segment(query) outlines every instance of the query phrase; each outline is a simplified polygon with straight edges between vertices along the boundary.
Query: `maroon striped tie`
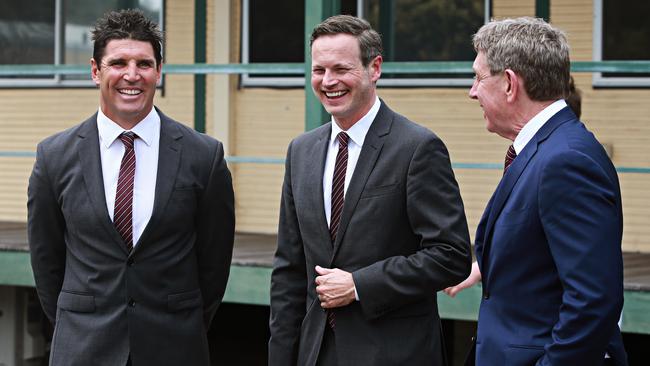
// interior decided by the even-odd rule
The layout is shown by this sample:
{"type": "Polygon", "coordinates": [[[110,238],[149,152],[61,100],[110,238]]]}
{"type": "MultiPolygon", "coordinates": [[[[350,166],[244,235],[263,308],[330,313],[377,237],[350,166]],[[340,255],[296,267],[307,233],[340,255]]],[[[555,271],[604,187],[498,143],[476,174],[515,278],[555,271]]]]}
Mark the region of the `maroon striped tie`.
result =
{"type": "Polygon", "coordinates": [[[348,158],[348,144],[349,136],[344,132],[340,132],[337,136],[339,147],[336,158],[332,184],[331,207],[330,233],[332,244],[335,242],[344,203],[344,189],[348,158]]]}
{"type": "MultiPolygon", "coordinates": [[[[348,158],[348,146],[349,136],[344,132],[340,132],[337,136],[339,147],[336,158],[332,184],[331,208],[330,225],[330,233],[332,246],[336,240],[339,225],[344,203],[344,189],[348,158]]],[[[331,308],[327,310],[327,318],[329,326],[334,330],[335,326],[335,315],[331,308]]]]}
{"type": "Polygon", "coordinates": [[[136,160],[134,148],[134,141],[137,136],[132,132],[124,132],[119,137],[125,147],[125,151],[121,162],[116,192],[114,212],[114,224],[125,243],[129,252],[133,249],[133,220],[132,216],[133,194],[136,160]]]}
{"type": "Polygon", "coordinates": [[[504,174],[505,174],[507,170],[512,163],[514,159],[515,159],[517,155],[513,145],[510,145],[507,151],[507,153],[505,157],[504,168],[504,174]]]}

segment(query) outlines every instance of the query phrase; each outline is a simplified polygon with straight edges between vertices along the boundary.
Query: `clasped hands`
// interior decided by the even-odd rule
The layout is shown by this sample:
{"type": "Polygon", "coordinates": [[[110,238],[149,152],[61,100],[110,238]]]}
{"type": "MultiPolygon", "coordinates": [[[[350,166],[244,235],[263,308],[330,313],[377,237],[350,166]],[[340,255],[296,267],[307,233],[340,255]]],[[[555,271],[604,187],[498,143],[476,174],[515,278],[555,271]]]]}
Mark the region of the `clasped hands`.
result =
{"type": "Polygon", "coordinates": [[[355,301],[355,285],[351,273],[335,268],[331,269],[318,266],[314,267],[319,276],[315,278],[316,290],[320,303],[321,307],[327,309],[341,307],[345,306],[355,301]]]}

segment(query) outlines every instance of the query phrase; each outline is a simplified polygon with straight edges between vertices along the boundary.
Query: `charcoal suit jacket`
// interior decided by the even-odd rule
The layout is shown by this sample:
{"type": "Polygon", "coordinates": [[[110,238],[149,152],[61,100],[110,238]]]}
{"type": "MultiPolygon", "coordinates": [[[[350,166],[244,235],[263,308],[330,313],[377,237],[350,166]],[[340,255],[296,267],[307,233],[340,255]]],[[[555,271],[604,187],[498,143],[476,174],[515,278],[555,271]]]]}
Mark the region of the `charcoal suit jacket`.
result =
{"type": "Polygon", "coordinates": [[[230,174],[225,163],[222,143],[174,121],[158,111],[161,121],[158,166],[152,215],[138,243],[130,253],[111,220],[107,211],[102,175],[96,114],[77,126],[48,138],[39,144],[28,191],[28,234],[36,288],[45,313],[55,327],[51,350],[50,364],[56,366],[125,365],[129,354],[134,365],[209,365],[209,359],[206,332],[224,294],[231,260],[234,230],[234,198],[230,174]]]}
{"type": "Polygon", "coordinates": [[[347,190],[336,242],[331,242],[324,209],[323,190],[323,175],[331,130],[329,123],[304,134],[293,140],[288,148],[281,202],[278,241],[271,281],[271,309],[269,353],[269,366],[314,365],[317,360],[326,323],[326,314],[320,305],[315,289],[315,266],[338,268],[352,273],[359,299],[347,306],[334,309],[336,321],[336,350],[339,365],[441,365],[442,354],[436,292],[461,281],[469,274],[471,258],[467,225],[462,202],[446,148],[436,135],[393,111],[383,102],[365,138],[357,164],[347,190]]]}

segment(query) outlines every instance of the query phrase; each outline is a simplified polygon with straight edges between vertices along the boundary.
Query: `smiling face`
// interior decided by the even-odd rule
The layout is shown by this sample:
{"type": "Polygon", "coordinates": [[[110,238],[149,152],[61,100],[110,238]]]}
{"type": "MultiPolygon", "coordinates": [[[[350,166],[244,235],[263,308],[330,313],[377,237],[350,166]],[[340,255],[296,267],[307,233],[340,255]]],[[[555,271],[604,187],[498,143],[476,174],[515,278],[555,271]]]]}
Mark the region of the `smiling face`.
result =
{"type": "Polygon", "coordinates": [[[105,115],[125,129],[130,129],[147,116],[153,106],[153,100],[157,83],[160,79],[161,73],[161,65],[156,63],[153,47],[147,42],[128,39],[110,40],[106,45],[100,66],[95,59],[91,60],[92,79],[100,89],[100,107],[105,115]]]}
{"type": "Polygon", "coordinates": [[[382,56],[377,56],[366,68],[362,64],[360,54],[359,42],[354,36],[346,34],[320,36],[312,43],[312,64],[311,83],[314,93],[320,100],[326,111],[332,115],[337,123],[342,129],[347,130],[367,113],[375,102],[376,94],[376,82],[381,74],[382,56]]]}

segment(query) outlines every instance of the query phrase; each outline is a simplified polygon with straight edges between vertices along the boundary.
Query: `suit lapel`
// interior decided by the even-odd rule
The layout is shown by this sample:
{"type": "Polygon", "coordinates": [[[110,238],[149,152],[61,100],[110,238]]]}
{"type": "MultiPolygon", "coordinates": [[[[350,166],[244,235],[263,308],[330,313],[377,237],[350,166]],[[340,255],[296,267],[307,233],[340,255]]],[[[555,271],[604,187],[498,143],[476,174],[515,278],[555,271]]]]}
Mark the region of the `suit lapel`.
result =
{"type": "Polygon", "coordinates": [[[164,213],[165,208],[173,190],[180,164],[180,160],[182,149],[181,139],[183,135],[180,129],[166,116],[156,108],[161,120],[159,151],[154,203],[152,215],[132,253],[138,250],[151,234],[164,213]]]}
{"type": "MultiPolygon", "coordinates": [[[[324,205],[323,177],[324,173],[331,133],[331,124],[329,128],[324,128],[322,133],[319,137],[317,142],[313,147],[312,152],[312,156],[316,158],[317,166],[313,169],[306,169],[310,172],[306,184],[307,187],[312,187],[313,191],[309,196],[313,199],[311,207],[315,207],[317,216],[319,236],[327,238],[326,242],[330,243],[330,237],[324,205]]],[[[326,245],[326,258],[330,258],[333,252],[332,245],[326,245]]]]}
{"type": "Polygon", "coordinates": [[[485,229],[483,254],[482,259],[482,271],[484,271],[484,277],[487,278],[487,266],[491,241],[491,236],[494,229],[494,225],[514,186],[530,161],[538,151],[538,147],[555,129],[575,116],[567,106],[546,122],[527,144],[511,165],[497,187],[493,197],[491,205],[487,208],[489,212],[485,229]]]}
{"type": "Polygon", "coordinates": [[[340,247],[352,215],[353,214],[365,185],[370,174],[374,168],[384,143],[384,138],[390,131],[393,119],[393,113],[382,101],[381,106],[367,134],[349,186],[346,192],[344,204],[336,240],[334,244],[334,250],[331,261],[333,261],[340,247]]]}
{"type": "Polygon", "coordinates": [[[105,191],[102,174],[101,161],[99,146],[99,139],[96,120],[97,114],[84,122],[78,133],[79,141],[79,147],[78,152],[83,176],[90,203],[97,217],[108,234],[111,239],[127,254],[127,249],[121,237],[110,218],[106,204],[105,191]]]}

